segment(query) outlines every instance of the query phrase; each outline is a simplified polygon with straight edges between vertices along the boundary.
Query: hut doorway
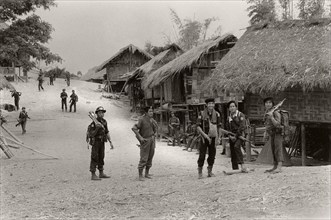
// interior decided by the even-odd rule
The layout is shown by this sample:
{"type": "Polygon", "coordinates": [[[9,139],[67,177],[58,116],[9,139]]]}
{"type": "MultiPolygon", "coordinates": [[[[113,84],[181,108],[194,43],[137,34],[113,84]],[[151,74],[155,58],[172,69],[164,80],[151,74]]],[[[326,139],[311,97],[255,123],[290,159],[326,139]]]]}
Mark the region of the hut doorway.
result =
{"type": "Polygon", "coordinates": [[[319,161],[323,161],[326,162],[331,163],[331,154],[330,150],[331,146],[331,128],[323,127],[325,128],[321,127],[313,126],[315,127],[307,127],[306,130],[307,153],[307,156],[319,161]]]}

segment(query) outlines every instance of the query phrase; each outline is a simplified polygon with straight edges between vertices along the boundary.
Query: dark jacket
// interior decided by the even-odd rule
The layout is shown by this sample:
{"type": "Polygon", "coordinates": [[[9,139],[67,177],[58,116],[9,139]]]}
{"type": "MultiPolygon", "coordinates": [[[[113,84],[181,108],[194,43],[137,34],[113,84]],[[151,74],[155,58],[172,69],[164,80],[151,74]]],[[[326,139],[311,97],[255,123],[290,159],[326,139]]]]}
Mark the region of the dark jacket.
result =
{"type": "Polygon", "coordinates": [[[245,128],[245,115],[237,110],[234,114],[230,114],[230,115],[227,120],[226,127],[226,129],[230,131],[236,135],[236,137],[242,136],[244,134],[245,128]]]}

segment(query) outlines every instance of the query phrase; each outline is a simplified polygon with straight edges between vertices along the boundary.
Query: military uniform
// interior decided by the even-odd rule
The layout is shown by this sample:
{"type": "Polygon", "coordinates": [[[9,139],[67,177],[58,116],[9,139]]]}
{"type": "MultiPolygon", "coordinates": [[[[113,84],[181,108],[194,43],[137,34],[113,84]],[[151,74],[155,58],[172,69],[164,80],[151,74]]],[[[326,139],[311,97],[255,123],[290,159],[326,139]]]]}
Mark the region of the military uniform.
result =
{"type": "Polygon", "coordinates": [[[180,144],[179,132],[180,130],[180,121],[178,117],[174,116],[169,119],[169,123],[170,127],[171,135],[173,138],[173,146],[175,146],[176,141],[179,146],[180,144]]]}
{"type": "Polygon", "coordinates": [[[44,90],[43,86],[42,85],[44,80],[42,75],[41,74],[39,75],[37,81],[38,79],[38,89],[40,92],[40,89],[44,90]]]}
{"type": "Polygon", "coordinates": [[[22,134],[25,134],[26,132],[26,125],[28,117],[30,119],[27,112],[25,111],[21,111],[19,115],[19,122],[20,123],[16,124],[16,126],[21,125],[22,129],[22,134]]]}
{"type": "Polygon", "coordinates": [[[12,93],[12,97],[14,97],[14,101],[16,109],[17,110],[19,110],[19,102],[21,94],[20,92],[15,91],[12,93]]]}
{"type": "Polygon", "coordinates": [[[60,95],[61,101],[61,105],[62,111],[64,111],[64,107],[65,107],[65,111],[67,111],[67,97],[68,97],[67,93],[63,90],[63,93],[62,91],[60,95]]]}
{"type": "Polygon", "coordinates": [[[235,140],[233,140],[229,139],[230,146],[231,156],[232,169],[235,170],[239,169],[238,164],[242,164],[244,163],[243,159],[243,155],[241,149],[243,142],[240,138],[238,137],[243,135],[245,129],[245,125],[244,122],[245,118],[244,114],[236,110],[236,112],[232,113],[231,112],[226,124],[227,131],[228,130],[235,134],[235,140]]]}
{"type": "Polygon", "coordinates": [[[76,104],[78,101],[78,96],[74,93],[73,92],[70,96],[71,100],[70,101],[71,105],[70,103],[70,113],[72,110],[72,106],[74,106],[74,112],[76,112],[76,104]]]}

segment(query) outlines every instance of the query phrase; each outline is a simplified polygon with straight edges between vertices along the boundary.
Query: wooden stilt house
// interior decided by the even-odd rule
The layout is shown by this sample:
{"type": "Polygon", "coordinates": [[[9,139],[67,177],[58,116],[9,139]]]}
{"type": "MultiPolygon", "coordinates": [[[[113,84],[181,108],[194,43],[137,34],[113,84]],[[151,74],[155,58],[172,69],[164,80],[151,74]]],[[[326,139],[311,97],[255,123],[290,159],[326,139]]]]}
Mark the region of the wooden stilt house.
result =
{"type": "Polygon", "coordinates": [[[264,116],[263,98],[273,95],[276,103],[285,98],[286,100],[281,108],[289,111],[291,123],[296,127],[290,147],[299,153],[302,159],[302,165],[306,164],[307,155],[323,160],[330,161],[331,155],[331,51],[331,19],[321,19],[308,21],[296,20],[275,23],[264,23],[250,27],[226,56],[219,62],[210,79],[204,81],[204,86],[211,90],[234,89],[245,93],[244,106],[245,112],[251,120],[258,124],[264,116]]]}
{"type": "Polygon", "coordinates": [[[107,60],[97,68],[97,72],[102,71],[100,70],[106,69],[106,82],[109,87],[111,86],[111,90],[115,92],[120,92],[122,91],[126,81],[126,79],[120,77],[125,73],[130,72],[148,61],[154,57],[142,49],[141,49],[131,44],[119,50],[117,53],[107,60]]]}

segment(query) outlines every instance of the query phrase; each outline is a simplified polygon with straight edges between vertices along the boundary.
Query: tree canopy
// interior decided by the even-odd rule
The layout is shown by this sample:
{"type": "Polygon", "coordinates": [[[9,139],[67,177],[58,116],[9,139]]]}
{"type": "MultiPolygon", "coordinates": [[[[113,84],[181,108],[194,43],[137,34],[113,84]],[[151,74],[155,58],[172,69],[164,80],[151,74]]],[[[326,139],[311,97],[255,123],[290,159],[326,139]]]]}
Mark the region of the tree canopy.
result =
{"type": "Polygon", "coordinates": [[[50,7],[55,6],[54,0],[1,0],[0,5],[0,20],[8,24],[8,28],[0,30],[0,42],[1,46],[0,51],[0,65],[7,66],[11,66],[13,62],[15,66],[22,66],[24,70],[29,70],[36,66],[39,61],[43,61],[47,64],[54,62],[58,62],[62,60],[60,56],[51,52],[45,45],[51,38],[51,34],[53,30],[52,25],[42,20],[39,16],[33,13],[38,8],[50,9],[50,7]]]}

